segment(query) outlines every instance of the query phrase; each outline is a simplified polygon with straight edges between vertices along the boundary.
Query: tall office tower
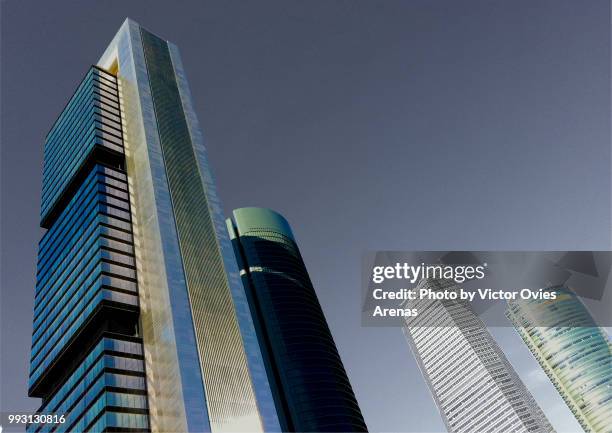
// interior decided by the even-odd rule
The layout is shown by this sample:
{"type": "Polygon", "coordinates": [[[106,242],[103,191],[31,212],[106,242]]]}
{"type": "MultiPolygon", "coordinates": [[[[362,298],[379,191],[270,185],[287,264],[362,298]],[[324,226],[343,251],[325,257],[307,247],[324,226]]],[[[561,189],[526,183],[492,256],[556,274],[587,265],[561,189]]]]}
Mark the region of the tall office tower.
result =
{"type": "MultiPolygon", "coordinates": [[[[47,231],[40,242],[29,395],[43,398],[41,412],[68,413],[66,422],[56,431],[148,430],[158,432],[280,431],[280,426],[250,312],[216,192],[177,47],[127,19],[94,68],[90,70],[48,134],[45,145],[41,224],[47,231]]],[[[29,431],[49,431],[54,425],[30,425],[29,431]]]]}
{"type": "MultiPolygon", "coordinates": [[[[48,229],[42,238],[39,246],[29,386],[29,395],[43,398],[41,411],[68,415],[57,431],[100,431],[113,428],[127,428],[146,432],[149,426],[142,343],[138,328],[139,305],[133,254],[134,250],[127,177],[124,168],[124,145],[117,78],[95,67],[90,69],[46,138],[41,213],[41,226],[48,229]]],[[[53,425],[31,424],[27,431],[48,432],[53,425]]]]}
{"type": "Polygon", "coordinates": [[[276,212],[260,208],[244,208],[233,211],[233,219],[226,220],[255,322],[259,340],[264,352],[268,374],[284,431],[311,432],[346,432],[367,430],[360,410],[290,227],[286,220],[276,212]]]}
{"type": "MultiPolygon", "coordinates": [[[[405,305],[417,309],[419,315],[405,318],[404,332],[449,432],[551,432],[553,428],[500,349],[482,322],[466,301],[421,299],[413,301],[405,301],[405,305]]],[[[453,283],[445,280],[421,280],[416,289],[427,288],[434,290],[452,290],[453,283]]]]}
{"type": "Polygon", "coordinates": [[[557,300],[522,300],[508,301],[507,316],[514,324],[517,331],[551,380],[583,428],[587,432],[612,432],[612,352],[609,334],[597,325],[584,305],[571,289],[556,286],[557,300]]]}

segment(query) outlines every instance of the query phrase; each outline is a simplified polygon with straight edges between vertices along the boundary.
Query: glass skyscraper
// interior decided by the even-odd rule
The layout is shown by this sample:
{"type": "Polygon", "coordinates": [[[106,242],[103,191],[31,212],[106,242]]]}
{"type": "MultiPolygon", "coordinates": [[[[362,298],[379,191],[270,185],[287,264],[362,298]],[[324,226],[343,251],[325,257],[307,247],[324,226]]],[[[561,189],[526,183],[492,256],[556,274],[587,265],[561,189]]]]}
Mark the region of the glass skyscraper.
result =
{"type": "MultiPolygon", "coordinates": [[[[90,69],[46,138],[41,215],[41,226],[48,228],[39,245],[29,387],[31,396],[43,397],[41,411],[69,415],[56,431],[99,431],[114,427],[129,428],[142,431],[149,427],[142,341],[138,327],[139,304],[134,261],[134,246],[127,178],[124,168],[124,144],[117,79],[113,75],[95,67],[90,69]]],[[[28,430],[46,432],[51,426],[30,425],[28,430]]]]}
{"type": "MultiPolygon", "coordinates": [[[[29,395],[42,398],[41,413],[66,413],[66,422],[53,431],[151,431],[155,432],[280,431],[280,426],[257,337],[209,167],[201,131],[193,109],[190,93],[177,47],[127,19],[95,66],[88,71],[46,138],[41,214],[41,226],[47,229],[39,245],[29,395]]],[[[56,426],[31,424],[27,431],[49,432],[56,426]]]]}
{"type": "MultiPolygon", "coordinates": [[[[418,299],[405,301],[405,306],[418,309],[418,316],[405,318],[404,332],[415,357],[449,432],[457,433],[484,432],[536,432],[541,433],[554,431],[544,414],[522,382],[480,318],[474,312],[467,301],[418,299]]],[[[416,289],[428,288],[432,290],[452,290],[454,284],[446,280],[421,280],[416,289]]]]}
{"type": "Polygon", "coordinates": [[[552,382],[580,424],[586,432],[612,432],[612,348],[609,336],[605,330],[597,326],[589,312],[574,292],[566,287],[554,287],[558,297],[554,300],[517,300],[508,302],[507,315],[514,324],[517,331],[552,382]]]}
{"type": "Polygon", "coordinates": [[[308,274],[289,224],[280,214],[268,209],[251,207],[234,210],[232,219],[226,221],[235,251],[262,349],[279,416],[284,431],[305,432],[365,432],[367,428],[327,323],[308,274]]]}

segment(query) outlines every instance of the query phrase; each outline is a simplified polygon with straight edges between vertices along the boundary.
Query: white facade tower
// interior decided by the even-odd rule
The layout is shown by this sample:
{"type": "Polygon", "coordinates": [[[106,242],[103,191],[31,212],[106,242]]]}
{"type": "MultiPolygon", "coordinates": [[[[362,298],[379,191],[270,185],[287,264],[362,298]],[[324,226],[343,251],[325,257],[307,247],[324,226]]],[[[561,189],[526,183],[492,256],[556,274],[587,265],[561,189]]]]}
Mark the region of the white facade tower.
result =
{"type": "MultiPolygon", "coordinates": [[[[554,431],[544,414],[522,382],[482,322],[465,301],[450,301],[410,300],[405,306],[418,309],[418,316],[405,318],[404,332],[415,357],[449,432],[457,433],[470,432],[549,432],[554,431]]],[[[447,290],[452,289],[453,284],[438,280],[421,280],[416,289],[447,290]]]]}

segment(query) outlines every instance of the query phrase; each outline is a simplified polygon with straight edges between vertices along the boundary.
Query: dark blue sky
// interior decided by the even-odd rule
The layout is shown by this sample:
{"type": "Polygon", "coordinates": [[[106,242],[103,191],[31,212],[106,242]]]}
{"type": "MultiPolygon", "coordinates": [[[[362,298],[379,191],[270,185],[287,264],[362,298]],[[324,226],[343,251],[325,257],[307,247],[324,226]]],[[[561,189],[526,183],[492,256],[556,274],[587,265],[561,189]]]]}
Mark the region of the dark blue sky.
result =
{"type": "MultiPolygon", "coordinates": [[[[45,134],[91,63],[96,61],[126,16],[179,45],[225,209],[254,205],[272,207],[290,220],[369,427],[376,431],[434,431],[444,428],[399,329],[360,328],[360,256],[367,250],[607,249],[611,246],[610,51],[610,2],[605,0],[319,1],[236,2],[64,1],[42,2],[9,0],[2,2],[1,196],[2,200],[1,410],[34,410],[38,401],[25,398],[30,339],[42,164],[42,145],[45,134]]],[[[558,402],[514,334],[504,334],[509,356],[560,430],[575,428],[558,402]]]]}

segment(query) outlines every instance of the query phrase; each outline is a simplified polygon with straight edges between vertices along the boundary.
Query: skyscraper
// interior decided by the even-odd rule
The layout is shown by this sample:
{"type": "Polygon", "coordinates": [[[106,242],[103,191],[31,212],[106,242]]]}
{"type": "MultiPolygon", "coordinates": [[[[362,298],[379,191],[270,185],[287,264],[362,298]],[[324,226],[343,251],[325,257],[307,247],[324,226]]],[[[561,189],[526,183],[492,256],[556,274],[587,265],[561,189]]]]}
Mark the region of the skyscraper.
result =
{"type": "Polygon", "coordinates": [[[508,302],[507,316],[514,324],[517,331],[552,382],[580,424],[586,432],[612,432],[612,353],[610,338],[605,330],[597,326],[589,312],[573,291],[566,287],[554,287],[558,297],[554,300],[514,300],[508,302]]]}
{"type": "MultiPolygon", "coordinates": [[[[499,432],[552,432],[553,428],[500,349],[480,319],[466,301],[417,299],[404,301],[407,305],[418,310],[418,316],[405,318],[404,332],[415,357],[449,432],[457,433],[482,431],[499,432]]],[[[427,288],[434,290],[452,290],[453,283],[445,280],[421,280],[416,289],[427,288]]]]}
{"type": "MultiPolygon", "coordinates": [[[[29,395],[43,398],[41,412],[68,413],[58,432],[113,429],[157,432],[278,431],[280,427],[256,334],[223,217],[177,47],[127,19],[95,66],[91,68],[46,137],[41,214],[41,226],[47,229],[39,248],[29,395]]],[[[53,426],[32,424],[28,431],[47,431],[53,426]]]]}
{"type": "MultiPolygon", "coordinates": [[[[100,431],[112,427],[127,427],[145,431],[149,428],[142,342],[138,328],[139,305],[133,254],[134,250],[127,177],[123,168],[124,146],[117,80],[113,75],[94,67],[88,73],[46,138],[42,196],[41,225],[48,229],[42,238],[39,247],[32,344],[30,379],[30,395],[44,398],[40,411],[69,415],[58,431],[100,431]]],[[[30,425],[28,431],[47,431],[49,426],[30,425]]]]}
{"type": "Polygon", "coordinates": [[[244,208],[233,211],[233,219],[228,219],[227,223],[256,326],[257,332],[265,357],[267,370],[284,431],[302,432],[367,431],[365,423],[303,261],[290,226],[281,215],[268,209],[256,208],[244,208]]]}

